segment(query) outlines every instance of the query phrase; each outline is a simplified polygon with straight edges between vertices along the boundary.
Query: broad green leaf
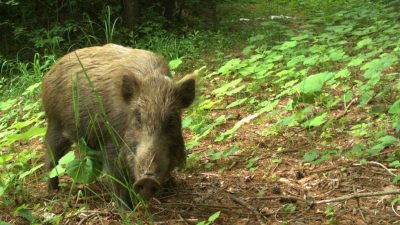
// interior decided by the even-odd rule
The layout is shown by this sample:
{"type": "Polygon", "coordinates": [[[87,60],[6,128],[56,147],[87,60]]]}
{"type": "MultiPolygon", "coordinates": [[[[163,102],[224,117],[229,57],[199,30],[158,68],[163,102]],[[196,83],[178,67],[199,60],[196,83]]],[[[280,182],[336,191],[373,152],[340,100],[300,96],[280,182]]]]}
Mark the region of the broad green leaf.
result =
{"type": "Polygon", "coordinates": [[[270,101],[264,101],[259,104],[258,107],[261,107],[257,110],[257,114],[261,114],[263,113],[272,111],[278,104],[279,102],[279,100],[276,100],[272,102],[270,101]]]}
{"type": "Polygon", "coordinates": [[[238,87],[229,91],[227,91],[226,90],[225,95],[230,96],[236,94],[240,92],[245,88],[246,88],[246,85],[242,85],[238,87]]]}
{"type": "Polygon", "coordinates": [[[71,162],[75,159],[75,155],[74,151],[70,151],[66,154],[61,158],[60,157],[59,164],[63,164],[66,165],[71,162]]]}
{"type": "Polygon", "coordinates": [[[347,25],[342,25],[330,26],[326,27],[327,32],[328,31],[332,31],[338,34],[341,34],[342,35],[346,33],[351,31],[353,28],[353,26],[351,25],[345,24],[347,25]]]}
{"type": "MultiPolygon", "coordinates": [[[[397,174],[393,179],[393,183],[398,184],[400,181],[400,174],[397,174]]],[[[390,203],[393,205],[396,204],[393,202],[397,202],[400,201],[400,195],[398,195],[398,197],[390,203]]]]}
{"type": "Polygon", "coordinates": [[[73,160],[72,162],[68,163],[66,170],[67,174],[71,176],[74,180],[74,182],[87,184],[92,182],[95,181],[100,174],[101,170],[101,165],[98,161],[93,158],[89,157],[83,157],[85,158],[77,159],[73,160]]]}
{"type": "Polygon", "coordinates": [[[296,211],[297,207],[295,204],[291,203],[287,203],[283,205],[282,209],[285,213],[292,214],[296,211]]]}
{"type": "Polygon", "coordinates": [[[240,69],[239,72],[240,74],[245,76],[250,75],[254,73],[255,73],[260,70],[260,67],[259,67],[255,65],[253,66],[247,66],[240,69]]]}
{"type": "Polygon", "coordinates": [[[380,74],[380,72],[389,67],[395,62],[397,61],[397,57],[393,54],[386,54],[381,57],[382,58],[372,60],[361,67],[362,70],[367,70],[365,74],[364,75],[365,78],[370,79],[377,76],[379,76],[375,74],[380,74]]]}
{"type": "Polygon", "coordinates": [[[308,106],[310,107],[307,107],[302,110],[298,111],[290,116],[289,116],[278,121],[277,124],[280,124],[288,126],[294,126],[298,124],[298,121],[300,121],[304,120],[307,116],[308,115],[312,112],[312,107],[308,106]]]}
{"type": "Polygon", "coordinates": [[[243,54],[248,55],[251,53],[256,46],[254,45],[248,45],[250,46],[246,46],[242,51],[243,54]]]}
{"type": "Polygon", "coordinates": [[[19,175],[19,179],[23,179],[25,177],[33,173],[40,168],[44,166],[44,163],[42,163],[34,167],[29,170],[24,172],[19,175]]]}
{"type": "Polygon", "coordinates": [[[346,157],[352,158],[357,157],[358,157],[364,154],[362,146],[359,144],[355,144],[352,149],[348,152],[346,153],[346,157]]]}
{"type": "Polygon", "coordinates": [[[400,99],[395,102],[393,104],[389,109],[388,111],[391,115],[392,114],[400,115],[400,99]]]}
{"type": "Polygon", "coordinates": [[[343,69],[337,72],[334,76],[336,78],[345,78],[349,77],[350,73],[351,74],[349,70],[346,68],[344,69],[343,69]]]}
{"type": "Polygon", "coordinates": [[[3,154],[5,155],[0,154],[0,165],[5,165],[5,163],[13,159],[13,155],[15,154],[3,154]]]}
{"type": "Polygon", "coordinates": [[[329,57],[328,55],[329,60],[334,61],[338,61],[343,60],[347,58],[348,58],[348,57],[345,52],[341,49],[330,49],[329,52],[329,57]]]}
{"type": "Polygon", "coordinates": [[[304,65],[314,65],[319,61],[317,60],[321,57],[318,55],[312,55],[312,56],[305,58],[303,62],[304,65]]]}
{"type": "Polygon", "coordinates": [[[255,54],[251,56],[248,60],[248,61],[250,64],[250,65],[254,63],[260,59],[265,58],[265,55],[263,54],[255,54]]]}
{"type": "Polygon", "coordinates": [[[318,158],[318,151],[315,149],[311,150],[311,151],[304,154],[303,159],[304,162],[312,162],[318,158]]]}
{"type": "Polygon", "coordinates": [[[60,165],[58,165],[51,170],[48,175],[50,177],[48,178],[53,178],[59,176],[61,176],[65,174],[66,167],[65,165],[63,166],[59,164],[60,165]]]}
{"type": "Polygon", "coordinates": [[[0,179],[0,197],[2,197],[7,190],[12,184],[12,182],[14,182],[16,176],[15,174],[11,174],[9,177],[5,177],[0,179]]]}
{"type": "Polygon", "coordinates": [[[31,119],[25,121],[17,122],[10,126],[10,128],[14,128],[18,130],[22,130],[21,129],[26,127],[36,122],[37,122],[38,118],[37,117],[34,117],[30,118],[31,119]]]}
{"type": "Polygon", "coordinates": [[[28,87],[22,94],[22,95],[26,95],[31,93],[41,85],[41,82],[39,82],[34,84],[33,84],[28,87]]]}
{"type": "Polygon", "coordinates": [[[254,43],[254,42],[263,40],[265,37],[265,35],[258,34],[249,38],[249,43],[254,43]]]}
{"type": "Polygon", "coordinates": [[[325,82],[332,78],[334,75],[334,73],[330,72],[323,72],[321,73],[315,74],[308,77],[300,83],[300,90],[301,92],[306,94],[313,93],[321,91],[322,88],[325,82]]]}
{"type": "Polygon", "coordinates": [[[199,109],[205,110],[209,110],[210,109],[215,105],[221,102],[223,100],[221,99],[216,101],[207,100],[203,102],[199,105],[199,109]]]}
{"type": "Polygon", "coordinates": [[[281,119],[276,123],[279,124],[291,127],[294,126],[296,126],[298,124],[298,120],[296,119],[296,115],[294,114],[292,115],[291,115],[282,119],[281,119]]]}
{"type": "Polygon", "coordinates": [[[297,36],[291,38],[291,40],[295,40],[298,41],[306,39],[310,37],[311,36],[307,33],[302,33],[304,34],[301,34],[297,36]]]}
{"type": "Polygon", "coordinates": [[[359,56],[356,58],[354,58],[346,65],[350,67],[357,66],[361,65],[362,63],[365,59],[365,57],[363,56],[359,56]]]}
{"type": "Polygon", "coordinates": [[[382,137],[377,140],[380,142],[385,146],[389,146],[394,144],[394,143],[398,142],[398,139],[396,137],[389,135],[382,137]]]}
{"type": "Polygon", "coordinates": [[[276,53],[278,52],[272,52],[274,53],[270,53],[272,54],[267,56],[269,57],[267,57],[265,63],[271,63],[282,60],[285,57],[281,54],[276,53]]]}
{"type": "Polygon", "coordinates": [[[240,60],[242,59],[235,58],[237,59],[233,59],[227,62],[221,67],[219,69],[217,72],[223,75],[227,75],[228,73],[232,72],[238,68],[242,61],[240,60]]]}
{"type": "Polygon", "coordinates": [[[374,95],[374,91],[370,90],[368,91],[366,91],[361,95],[360,100],[360,104],[361,106],[365,105],[371,100],[374,95]]]}
{"type": "Polygon", "coordinates": [[[234,87],[240,83],[243,79],[241,78],[234,80],[228,83],[223,84],[220,88],[215,89],[212,93],[216,95],[217,96],[221,96],[226,94],[227,90],[233,87],[234,87]]]}
{"type": "Polygon", "coordinates": [[[11,108],[17,101],[17,99],[8,99],[7,101],[1,102],[0,103],[0,110],[5,111],[11,108]]]}
{"type": "Polygon", "coordinates": [[[217,212],[216,212],[213,214],[208,218],[208,222],[213,223],[215,220],[219,218],[221,212],[219,211],[217,212]]]}
{"type": "Polygon", "coordinates": [[[400,161],[398,160],[396,160],[392,162],[389,164],[389,167],[395,168],[399,168],[400,166],[400,161]]]}
{"type": "MultiPolygon", "coordinates": [[[[213,161],[221,159],[223,155],[223,151],[219,151],[217,152],[213,154],[212,154],[210,159],[213,161]]],[[[208,152],[207,155],[210,155],[208,152]]]]}
{"type": "Polygon", "coordinates": [[[264,63],[261,65],[259,66],[263,69],[261,70],[270,70],[274,67],[274,63],[264,63]]]}
{"type": "Polygon", "coordinates": [[[31,211],[31,210],[28,209],[24,203],[23,205],[19,206],[14,212],[14,216],[20,216],[24,218],[32,224],[34,224],[36,219],[33,215],[31,211]]]}
{"type": "Polygon", "coordinates": [[[353,95],[352,91],[350,91],[346,92],[346,93],[342,95],[342,98],[343,102],[347,102],[346,103],[351,101],[354,97],[354,93],[353,95]]]}
{"type": "Polygon", "coordinates": [[[195,146],[199,145],[199,140],[200,140],[206,136],[211,132],[213,128],[225,122],[231,116],[222,115],[215,119],[213,123],[209,124],[204,127],[203,126],[204,124],[202,123],[201,129],[198,129],[197,133],[192,139],[188,141],[186,148],[189,149],[193,148],[195,146]]]}
{"type": "Polygon", "coordinates": [[[365,46],[373,44],[372,43],[372,39],[370,38],[366,38],[358,42],[356,48],[355,46],[355,50],[361,49],[361,48],[365,46]]]}
{"type": "Polygon", "coordinates": [[[313,119],[307,121],[302,124],[302,126],[307,127],[317,127],[321,125],[326,122],[325,118],[327,114],[327,112],[326,112],[322,114],[313,118],[313,119]]]}
{"type": "Polygon", "coordinates": [[[61,158],[60,159],[56,167],[51,170],[49,174],[50,179],[51,178],[55,178],[54,177],[63,175],[65,172],[67,165],[75,159],[75,155],[74,151],[70,151],[61,158]]]}
{"type": "Polygon", "coordinates": [[[229,104],[229,105],[226,106],[226,108],[230,108],[235,107],[242,104],[248,100],[248,98],[243,98],[241,99],[237,99],[229,104]]]}
{"type": "Polygon", "coordinates": [[[187,116],[183,118],[182,123],[182,127],[183,129],[187,128],[193,123],[193,119],[191,117],[187,116]]]}
{"type": "Polygon", "coordinates": [[[46,132],[46,128],[39,127],[33,126],[27,131],[23,133],[19,134],[15,134],[8,136],[4,142],[5,143],[0,144],[0,148],[2,146],[8,146],[15,142],[15,141],[29,139],[36,136],[40,136],[40,137],[44,136],[45,132],[46,132]]]}
{"type": "Polygon", "coordinates": [[[317,44],[310,46],[308,50],[312,53],[322,53],[324,50],[328,48],[328,46],[326,45],[320,45],[317,44]]]}
{"type": "Polygon", "coordinates": [[[182,62],[181,58],[176,59],[172,60],[169,62],[169,67],[171,70],[175,70],[181,65],[183,61],[182,62]]]}
{"type": "Polygon", "coordinates": [[[305,56],[304,55],[300,55],[295,57],[294,57],[288,62],[287,63],[287,67],[291,68],[292,67],[296,66],[296,64],[300,63],[298,62],[303,62],[305,58],[305,56]]]}
{"type": "Polygon", "coordinates": [[[238,149],[237,146],[232,146],[227,149],[223,151],[223,156],[226,157],[227,157],[237,152],[238,149]]]}
{"type": "Polygon", "coordinates": [[[374,156],[380,153],[385,147],[385,145],[383,144],[378,144],[366,150],[366,152],[370,155],[374,156]]]}
{"type": "Polygon", "coordinates": [[[255,156],[253,157],[248,160],[247,161],[245,167],[245,168],[250,170],[253,171],[259,167],[257,166],[256,165],[257,161],[261,158],[259,156],[255,156]]]}
{"type": "Polygon", "coordinates": [[[282,44],[280,48],[282,50],[286,50],[290,48],[292,48],[296,46],[297,46],[297,41],[295,40],[291,41],[287,41],[282,44]]]}

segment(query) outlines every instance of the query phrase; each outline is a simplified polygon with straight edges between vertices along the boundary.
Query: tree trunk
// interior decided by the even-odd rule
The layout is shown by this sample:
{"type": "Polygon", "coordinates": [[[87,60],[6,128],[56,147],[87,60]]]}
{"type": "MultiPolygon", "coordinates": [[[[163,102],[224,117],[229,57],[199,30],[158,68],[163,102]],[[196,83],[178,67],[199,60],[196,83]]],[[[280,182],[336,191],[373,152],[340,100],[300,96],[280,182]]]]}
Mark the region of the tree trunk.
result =
{"type": "Polygon", "coordinates": [[[124,23],[127,28],[132,31],[133,31],[135,26],[138,25],[139,21],[139,17],[140,9],[139,0],[122,0],[123,4],[124,23]]]}

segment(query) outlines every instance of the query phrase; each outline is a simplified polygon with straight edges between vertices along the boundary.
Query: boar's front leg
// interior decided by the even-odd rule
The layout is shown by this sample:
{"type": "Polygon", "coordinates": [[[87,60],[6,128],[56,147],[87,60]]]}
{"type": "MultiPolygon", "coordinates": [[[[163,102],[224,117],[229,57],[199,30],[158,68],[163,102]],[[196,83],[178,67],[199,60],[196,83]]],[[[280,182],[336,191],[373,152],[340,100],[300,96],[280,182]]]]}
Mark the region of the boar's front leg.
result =
{"type": "Polygon", "coordinates": [[[113,193],[122,208],[131,209],[133,208],[132,200],[129,191],[126,187],[130,187],[133,181],[131,181],[129,176],[127,176],[128,172],[126,170],[126,166],[124,166],[119,153],[115,144],[108,144],[105,149],[104,162],[107,168],[108,172],[111,177],[111,181],[113,193]]]}

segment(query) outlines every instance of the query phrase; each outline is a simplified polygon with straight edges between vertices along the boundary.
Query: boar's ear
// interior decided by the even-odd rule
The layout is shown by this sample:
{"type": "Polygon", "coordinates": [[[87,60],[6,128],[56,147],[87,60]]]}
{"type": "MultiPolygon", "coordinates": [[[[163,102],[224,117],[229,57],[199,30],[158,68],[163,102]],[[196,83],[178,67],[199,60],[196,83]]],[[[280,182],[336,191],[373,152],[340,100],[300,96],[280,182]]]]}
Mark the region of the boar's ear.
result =
{"type": "Polygon", "coordinates": [[[180,101],[182,107],[185,108],[186,108],[191,105],[195,97],[195,83],[196,85],[195,77],[191,75],[188,75],[183,78],[177,83],[177,97],[180,101]]]}
{"type": "Polygon", "coordinates": [[[122,96],[125,102],[129,102],[133,97],[136,91],[137,92],[139,89],[139,85],[137,80],[134,76],[130,75],[123,75],[122,80],[122,84],[121,88],[122,96]]]}

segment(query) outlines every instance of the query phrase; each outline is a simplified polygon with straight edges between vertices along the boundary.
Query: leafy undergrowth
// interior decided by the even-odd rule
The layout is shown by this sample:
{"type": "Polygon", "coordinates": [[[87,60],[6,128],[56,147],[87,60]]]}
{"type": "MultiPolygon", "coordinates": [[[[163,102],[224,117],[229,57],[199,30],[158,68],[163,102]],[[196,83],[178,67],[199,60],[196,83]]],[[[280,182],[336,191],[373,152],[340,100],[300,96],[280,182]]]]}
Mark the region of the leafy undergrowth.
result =
{"type": "Polygon", "coordinates": [[[2,208],[0,218],[9,223],[47,223],[92,224],[108,223],[171,224],[295,224],[395,224],[399,222],[398,197],[389,194],[398,191],[400,157],[399,144],[400,116],[400,62],[399,15],[395,5],[362,1],[351,1],[346,4],[331,5],[325,9],[315,5],[295,5],[293,13],[306,9],[301,15],[255,18],[245,22],[252,26],[262,27],[239,52],[230,52],[232,57],[213,71],[197,70],[201,85],[197,101],[183,121],[189,154],[186,169],[175,172],[176,187],[165,191],[162,196],[149,202],[148,207],[139,207],[133,212],[121,212],[113,204],[107,191],[101,184],[73,185],[64,176],[62,191],[55,196],[48,196],[45,190],[43,162],[40,158],[43,147],[40,139],[31,137],[43,135],[44,121],[37,102],[38,84],[31,85],[19,98],[3,101],[0,105],[3,117],[1,121],[0,164],[1,175],[0,192],[2,208]]]}

